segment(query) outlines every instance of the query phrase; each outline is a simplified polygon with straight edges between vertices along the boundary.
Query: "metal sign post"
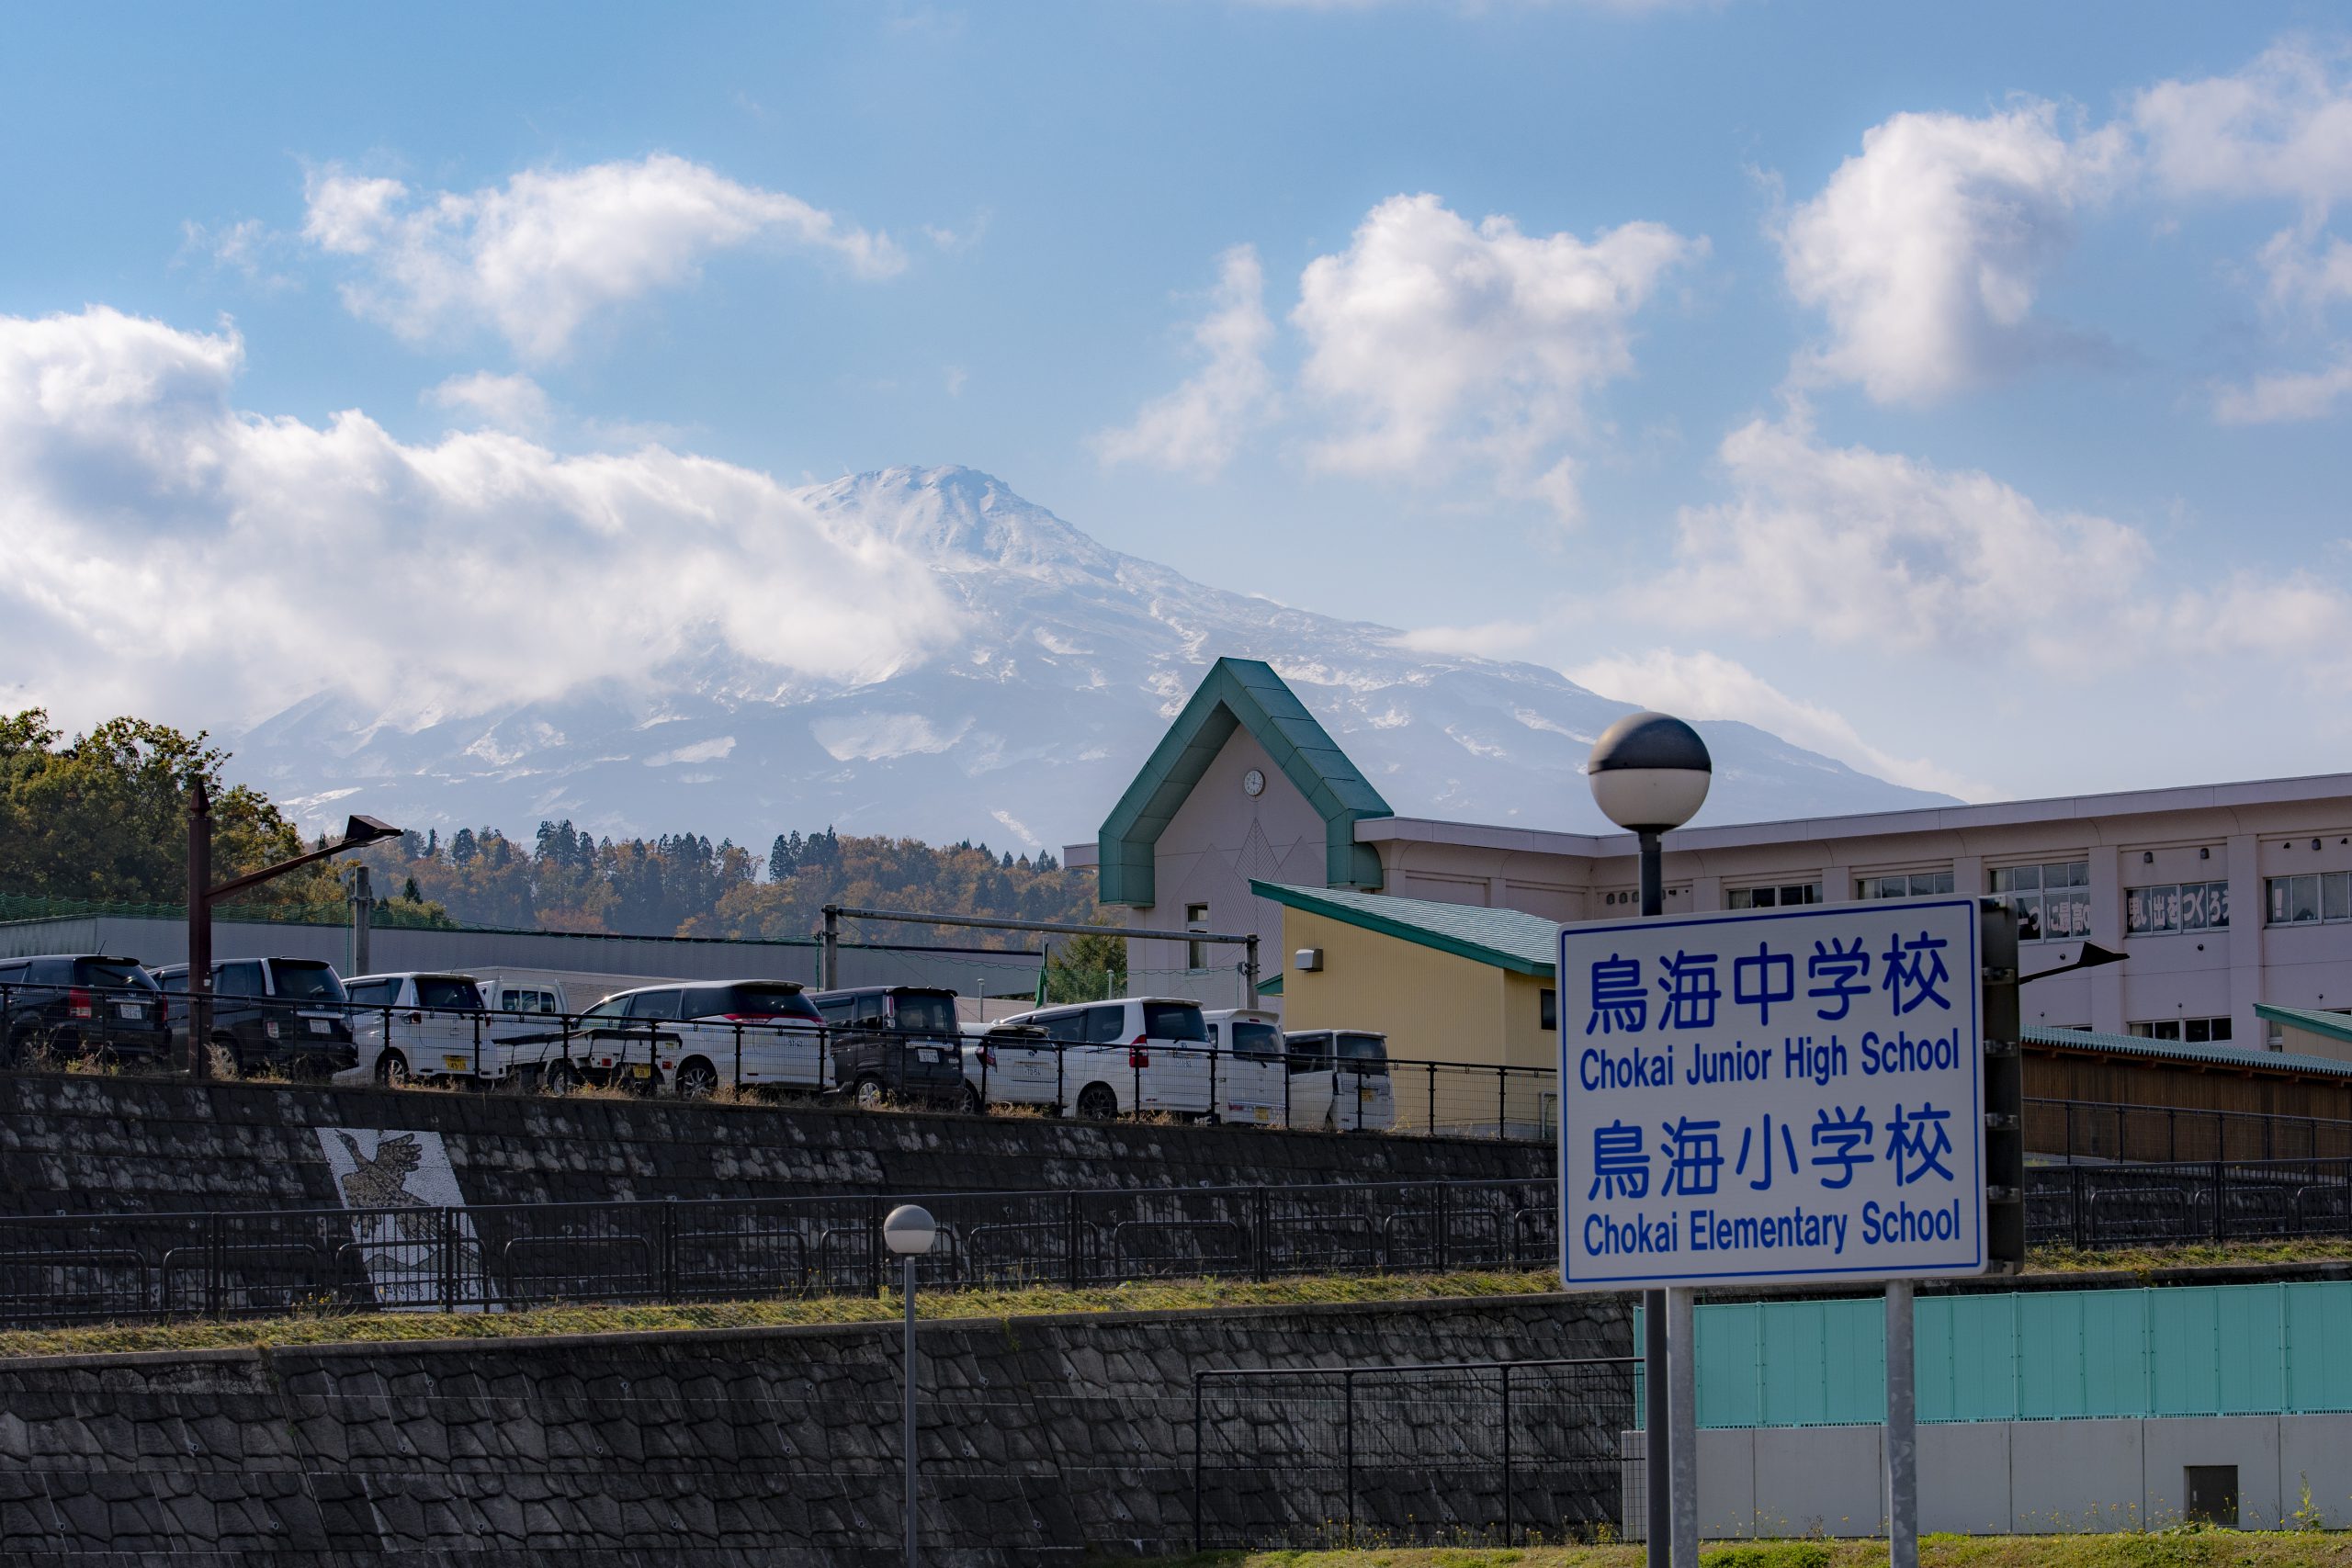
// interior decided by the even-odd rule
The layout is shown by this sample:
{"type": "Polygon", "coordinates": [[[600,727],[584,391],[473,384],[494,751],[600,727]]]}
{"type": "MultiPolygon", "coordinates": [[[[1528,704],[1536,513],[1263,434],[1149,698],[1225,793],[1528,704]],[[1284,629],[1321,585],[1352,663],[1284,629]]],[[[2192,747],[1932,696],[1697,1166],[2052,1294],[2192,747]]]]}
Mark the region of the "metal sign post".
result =
{"type": "MultiPolygon", "coordinates": [[[[1889,1291],[1889,1517],[1896,1568],[1916,1564],[1916,1452],[1909,1353],[1910,1280],[1981,1274],[1988,1268],[1985,1041],[1988,942],[1997,942],[2005,914],[1965,896],[1564,926],[1558,964],[1561,1036],[1561,1277],[1569,1289],[1668,1292],[1673,1563],[1698,1564],[1694,1289],[1711,1284],[1887,1281],[1889,1291]]],[[[2013,953],[1999,977],[2014,985],[2013,953]]]]}

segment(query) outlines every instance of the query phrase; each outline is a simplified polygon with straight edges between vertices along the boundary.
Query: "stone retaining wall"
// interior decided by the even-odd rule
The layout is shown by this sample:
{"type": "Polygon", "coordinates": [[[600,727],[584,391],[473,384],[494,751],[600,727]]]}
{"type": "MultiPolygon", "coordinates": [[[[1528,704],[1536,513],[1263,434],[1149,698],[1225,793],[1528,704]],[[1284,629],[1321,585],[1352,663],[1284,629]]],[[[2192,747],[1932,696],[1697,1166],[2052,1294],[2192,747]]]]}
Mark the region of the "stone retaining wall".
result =
{"type": "Polygon", "coordinates": [[[0,1214],[337,1207],[341,1201],[321,1139],[321,1129],[436,1132],[467,1201],[475,1204],[903,1192],[1541,1178],[1550,1170],[1550,1148],[1470,1140],[1281,1133],[1238,1127],[1080,1122],[1035,1117],[868,1112],[847,1108],[745,1106],[420,1090],[349,1089],[28,1073],[0,1075],[0,1214]]]}
{"type": "MultiPolygon", "coordinates": [[[[897,1326],[884,1325],[51,1359],[0,1363],[0,1536],[11,1563],[187,1568],[234,1562],[270,1568],[463,1564],[469,1568],[735,1568],[897,1562],[900,1489],[897,1326]]],[[[1066,1562],[1188,1548],[1192,1525],[1192,1373],[1203,1367],[1423,1363],[1626,1354],[1630,1327],[1617,1297],[1540,1299],[952,1322],[922,1328],[925,1561],[974,1565],[1066,1562]]],[[[1430,1519],[1445,1489],[1408,1497],[1402,1478],[1489,1439],[1455,1427],[1490,1418],[1469,1404],[1422,1399],[1384,1416],[1380,1438],[1392,1481],[1359,1484],[1361,1516],[1372,1526],[1430,1519]]],[[[1296,1416],[1227,1416],[1210,1441],[1224,1452],[1297,1448],[1296,1416]]],[[[1249,1506],[1295,1497],[1303,1527],[1329,1505],[1329,1475],[1287,1481],[1250,1475],[1249,1506]]]]}

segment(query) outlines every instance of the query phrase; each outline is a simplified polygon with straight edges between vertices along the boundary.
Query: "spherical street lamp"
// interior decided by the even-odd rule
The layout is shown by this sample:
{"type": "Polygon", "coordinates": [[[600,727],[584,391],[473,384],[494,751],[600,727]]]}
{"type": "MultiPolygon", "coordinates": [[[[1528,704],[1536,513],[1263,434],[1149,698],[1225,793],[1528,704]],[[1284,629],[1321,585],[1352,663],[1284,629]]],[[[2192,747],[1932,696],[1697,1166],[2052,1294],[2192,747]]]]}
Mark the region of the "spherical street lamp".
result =
{"type": "Polygon", "coordinates": [[[1636,712],[1617,721],[1596,740],[1586,771],[1595,802],[1613,823],[1640,834],[1654,835],[1681,826],[1696,814],[1710,791],[1713,761],[1703,741],[1690,725],[1679,719],[1654,712],[1636,712]]]}
{"type": "Polygon", "coordinates": [[[904,1417],[905,1546],[907,1568],[918,1568],[918,1495],[916,1316],[917,1259],[932,1250],[938,1229],[932,1214],[920,1205],[903,1204],[894,1207],[882,1223],[883,1240],[890,1251],[902,1258],[904,1313],[904,1417]]]}
{"type": "MultiPolygon", "coordinates": [[[[1613,823],[1636,833],[1639,851],[1638,892],[1642,917],[1657,917],[1663,910],[1662,834],[1688,822],[1704,803],[1712,780],[1712,760],[1703,742],[1689,723],[1645,710],[1628,715],[1606,729],[1595,743],[1586,770],[1594,802],[1613,823]]],[[[1681,1496],[1695,1495],[1695,1427],[1680,1418],[1690,1375],[1692,1293],[1684,1289],[1644,1293],[1649,1563],[1663,1568],[1680,1526],[1681,1496]],[[1686,1348],[1680,1358],[1671,1356],[1669,1341],[1679,1337],[1686,1348]],[[1658,1483],[1670,1468],[1675,1480],[1672,1489],[1658,1483]]]]}

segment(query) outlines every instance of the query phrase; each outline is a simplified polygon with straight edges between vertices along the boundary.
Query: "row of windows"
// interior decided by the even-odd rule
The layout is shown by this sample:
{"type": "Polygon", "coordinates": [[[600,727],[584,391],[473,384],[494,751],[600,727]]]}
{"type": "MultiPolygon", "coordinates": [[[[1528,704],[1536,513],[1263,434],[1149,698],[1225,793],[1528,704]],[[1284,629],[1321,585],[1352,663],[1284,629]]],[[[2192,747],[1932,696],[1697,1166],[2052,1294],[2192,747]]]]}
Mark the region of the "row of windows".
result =
{"type": "Polygon", "coordinates": [[[2352,873],[2339,872],[2269,878],[2267,882],[2267,922],[2273,924],[2331,922],[2352,919],[2352,873]]]}
{"type": "Polygon", "coordinates": [[[1996,868],[1991,872],[1991,891],[2018,912],[2019,942],[2064,941],[2090,935],[2088,861],[2085,860],[1996,868]]]}
{"type": "Polygon", "coordinates": [[[2128,1032],[2135,1037],[2188,1043],[2228,1043],[2232,1038],[2232,1020],[2227,1017],[2164,1020],[2134,1022],[2127,1024],[2128,1032]]]}
{"type": "Polygon", "coordinates": [[[1754,908],[1789,908],[1822,903],[1823,887],[1819,881],[1810,883],[1733,888],[1726,891],[1726,907],[1733,910],[1754,908]]]}
{"type": "Polygon", "coordinates": [[[1859,899],[1887,899],[1951,894],[1955,889],[1954,874],[1950,871],[1938,872],[1919,872],[1858,878],[1855,896],[1859,899]]]}
{"type": "Polygon", "coordinates": [[[2126,933],[2136,934],[2227,929],[2229,922],[2228,884],[2214,881],[2127,889],[2125,896],[2126,933]]]}

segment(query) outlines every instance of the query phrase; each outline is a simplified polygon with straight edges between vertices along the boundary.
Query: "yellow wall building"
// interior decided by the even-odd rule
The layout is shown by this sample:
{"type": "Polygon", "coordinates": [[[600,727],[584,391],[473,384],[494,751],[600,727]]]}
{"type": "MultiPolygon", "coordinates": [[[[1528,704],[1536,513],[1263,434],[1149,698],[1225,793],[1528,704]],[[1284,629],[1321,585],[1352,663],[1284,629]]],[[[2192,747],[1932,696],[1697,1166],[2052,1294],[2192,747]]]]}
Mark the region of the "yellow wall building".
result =
{"type": "Polygon", "coordinates": [[[1282,908],[1280,996],[1285,1030],[1367,1029],[1385,1035],[1400,1125],[1491,1133],[1498,1122],[1522,1133],[1550,1127],[1555,1115],[1556,1008],[1553,957],[1559,929],[1555,921],[1525,913],[1351,891],[1253,881],[1250,891],[1282,908]]]}

